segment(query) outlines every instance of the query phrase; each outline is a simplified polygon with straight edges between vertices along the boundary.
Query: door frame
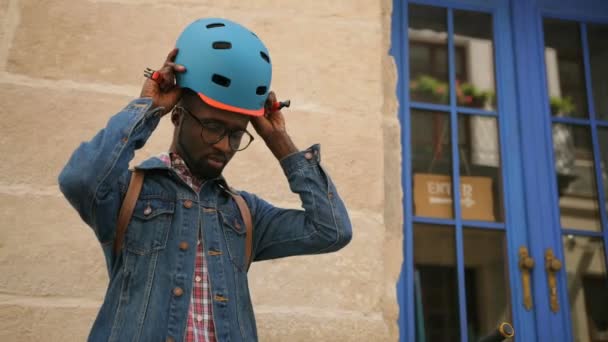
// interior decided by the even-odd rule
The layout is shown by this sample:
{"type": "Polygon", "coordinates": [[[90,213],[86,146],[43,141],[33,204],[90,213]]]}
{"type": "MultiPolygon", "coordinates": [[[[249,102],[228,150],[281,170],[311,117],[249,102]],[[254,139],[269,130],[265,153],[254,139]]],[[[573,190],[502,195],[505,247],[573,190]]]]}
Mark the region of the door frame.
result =
{"type": "MultiPolygon", "coordinates": [[[[408,88],[409,80],[408,27],[407,4],[411,3],[485,12],[493,14],[495,57],[495,74],[500,145],[505,216],[504,227],[522,227],[519,229],[504,229],[507,244],[510,296],[513,324],[516,328],[518,338],[525,341],[533,339],[536,335],[533,312],[517,308],[523,308],[523,299],[518,266],[517,253],[519,246],[527,246],[528,242],[525,204],[521,200],[524,196],[524,189],[521,159],[517,153],[506,153],[512,149],[520,151],[521,145],[518,109],[516,105],[515,68],[513,51],[510,6],[508,0],[415,0],[409,1],[393,0],[393,8],[391,28],[391,54],[395,59],[398,73],[397,94],[400,103],[398,116],[401,125],[403,209],[404,215],[403,240],[404,252],[401,273],[397,286],[397,294],[400,307],[399,324],[401,341],[415,341],[413,235],[413,201],[410,140],[410,101],[408,88]]],[[[459,279],[460,323],[461,339],[468,340],[468,336],[464,316],[464,279],[459,279]]],[[[457,235],[456,248],[458,256],[462,255],[463,242],[461,235],[457,235]]],[[[459,179],[458,161],[454,160],[454,178],[459,179]]],[[[459,198],[458,182],[454,182],[453,190],[454,198],[459,198]]],[[[463,270],[463,258],[457,257],[457,268],[463,270]]],[[[460,221],[457,205],[455,221],[460,221]]],[[[453,59],[449,62],[453,69],[453,59]]]]}
{"type": "MultiPolygon", "coordinates": [[[[514,31],[514,42],[517,79],[519,112],[522,119],[522,144],[529,147],[522,151],[526,188],[526,201],[529,205],[528,221],[530,222],[529,236],[531,243],[531,253],[537,262],[537,272],[533,272],[534,294],[537,327],[546,327],[538,330],[538,340],[543,341],[573,341],[573,335],[567,285],[567,273],[561,270],[558,275],[558,283],[560,310],[557,314],[551,313],[547,288],[547,274],[543,272],[544,252],[547,248],[552,248],[557,256],[565,265],[560,218],[558,190],[555,180],[555,174],[552,132],[552,116],[549,105],[544,49],[543,18],[553,18],[586,22],[599,22],[608,23],[608,4],[597,0],[514,0],[512,2],[513,26],[522,29],[514,31]],[[539,115],[528,115],[531,113],[539,113],[539,115]]],[[[602,217],[604,252],[608,253],[608,227],[605,213],[602,217]]],[[[605,203],[601,176],[597,184],[600,209],[605,203]]],[[[589,68],[585,61],[586,68],[585,73],[587,92],[591,91],[589,68]]],[[[590,111],[593,105],[588,96],[590,111]]],[[[596,166],[598,155],[594,153],[596,166]]],[[[598,144],[596,138],[592,144],[598,144]]]]}
{"type": "MultiPolygon", "coordinates": [[[[391,31],[391,54],[395,59],[398,73],[397,94],[400,103],[398,116],[401,125],[403,206],[404,218],[403,264],[397,288],[400,309],[399,324],[401,341],[415,341],[414,310],[413,211],[410,137],[410,101],[408,88],[409,76],[407,3],[413,3],[479,11],[492,13],[494,20],[495,61],[497,104],[503,174],[505,217],[505,232],[507,241],[513,322],[519,340],[562,341],[573,340],[567,288],[566,272],[559,272],[558,281],[561,310],[556,314],[551,314],[547,286],[547,277],[544,268],[544,250],[551,247],[560,260],[564,260],[561,232],[559,210],[557,203],[557,188],[554,177],[554,160],[544,58],[543,16],[587,22],[608,22],[607,4],[601,0],[585,0],[583,7],[580,0],[410,0],[393,0],[391,31]],[[527,246],[536,262],[535,270],[532,274],[534,307],[531,311],[524,310],[517,256],[518,246],[527,246]]],[[[608,256],[608,240],[607,217],[602,215],[604,250],[608,256]]],[[[600,204],[606,202],[600,178],[598,184],[600,204]]],[[[466,321],[461,320],[461,338],[466,338],[466,321]]],[[[462,240],[457,238],[457,252],[462,254],[462,240]]],[[[587,89],[589,89],[589,71],[587,66],[587,89]]],[[[459,297],[464,295],[461,280],[459,297]]],[[[462,268],[462,260],[457,260],[457,267],[462,268]]],[[[454,198],[459,195],[455,185],[454,198]]]]}

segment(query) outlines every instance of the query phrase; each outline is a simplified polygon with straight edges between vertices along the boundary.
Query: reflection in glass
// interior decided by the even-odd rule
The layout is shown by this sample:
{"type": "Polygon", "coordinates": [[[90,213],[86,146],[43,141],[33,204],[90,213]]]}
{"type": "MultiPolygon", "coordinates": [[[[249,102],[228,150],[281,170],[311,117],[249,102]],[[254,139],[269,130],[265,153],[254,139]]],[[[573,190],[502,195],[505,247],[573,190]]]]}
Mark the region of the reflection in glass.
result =
{"type": "Polygon", "coordinates": [[[595,166],[589,128],[582,126],[578,126],[562,124],[553,124],[553,140],[557,183],[560,197],[559,201],[562,228],[569,228],[596,231],[601,231],[601,226],[595,172],[595,166]]]}
{"type": "Polygon", "coordinates": [[[608,281],[605,262],[605,254],[602,239],[596,238],[568,235],[563,238],[567,277],[568,292],[573,332],[575,341],[605,341],[608,337],[608,281]]]}
{"type": "MultiPolygon", "coordinates": [[[[603,183],[604,191],[604,198],[606,202],[605,214],[608,218],[608,128],[602,128],[598,130],[599,147],[601,166],[601,171],[603,183]]],[[[604,227],[604,229],[608,229],[608,227],[604,227]]]]}
{"type": "Polygon", "coordinates": [[[547,80],[552,114],[558,116],[566,116],[588,118],[588,110],[586,96],[586,91],[579,24],[575,22],[553,19],[544,19],[545,57],[547,80]]]}
{"type": "Polygon", "coordinates": [[[414,196],[414,213],[418,216],[441,218],[453,218],[452,193],[452,157],[450,131],[450,119],[449,114],[417,110],[413,109],[411,113],[411,137],[412,165],[414,196]]]}
{"type": "Polygon", "coordinates": [[[453,227],[415,224],[414,229],[415,297],[416,307],[416,340],[429,342],[456,341],[460,340],[458,289],[454,231],[453,227]]]}
{"type": "Polygon", "coordinates": [[[411,100],[414,101],[443,104],[447,104],[449,99],[447,35],[447,15],[446,9],[436,7],[410,4],[409,9],[409,28],[408,32],[409,38],[410,78],[410,92],[411,100]]]}
{"type": "Polygon", "coordinates": [[[465,269],[469,273],[466,281],[467,305],[467,318],[469,334],[469,339],[475,341],[494,329],[502,322],[511,321],[510,296],[508,270],[508,264],[505,241],[504,232],[478,229],[463,229],[464,255],[465,269]]]}
{"type": "Polygon", "coordinates": [[[466,220],[503,221],[502,189],[500,155],[497,120],[493,117],[487,117],[467,115],[459,115],[459,152],[461,183],[461,199],[462,218],[466,220]]]}
{"type": "Polygon", "coordinates": [[[596,118],[608,121],[608,43],[608,25],[594,25],[590,24],[587,27],[591,73],[594,103],[596,118]]]}
{"type": "MultiPolygon", "coordinates": [[[[464,66],[459,70],[456,63],[457,101],[459,106],[493,110],[495,106],[494,51],[492,16],[486,13],[454,10],[455,47],[464,51],[464,66]]],[[[456,54],[456,61],[461,56],[456,54]]]]}

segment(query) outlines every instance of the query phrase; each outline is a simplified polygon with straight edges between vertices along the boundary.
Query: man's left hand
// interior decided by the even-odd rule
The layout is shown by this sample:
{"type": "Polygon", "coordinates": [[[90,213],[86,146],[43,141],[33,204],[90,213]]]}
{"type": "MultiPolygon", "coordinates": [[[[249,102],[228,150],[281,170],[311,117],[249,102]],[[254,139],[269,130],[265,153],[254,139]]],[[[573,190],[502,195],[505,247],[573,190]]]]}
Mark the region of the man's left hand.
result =
{"type": "Polygon", "coordinates": [[[288,155],[298,151],[286,131],[285,119],[280,110],[273,110],[273,104],[277,101],[275,93],[270,91],[265,106],[265,115],[258,117],[254,117],[251,121],[257,133],[265,142],[268,147],[279,161],[288,155]]]}

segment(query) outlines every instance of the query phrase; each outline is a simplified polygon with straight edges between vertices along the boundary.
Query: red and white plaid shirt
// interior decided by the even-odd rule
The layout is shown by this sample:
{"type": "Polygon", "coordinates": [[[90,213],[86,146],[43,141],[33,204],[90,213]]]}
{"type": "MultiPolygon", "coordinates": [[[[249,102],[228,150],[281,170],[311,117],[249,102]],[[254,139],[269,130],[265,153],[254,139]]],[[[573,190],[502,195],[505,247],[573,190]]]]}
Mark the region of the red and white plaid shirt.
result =
{"type": "MultiPolygon", "coordinates": [[[[189,308],[186,333],[184,339],[185,342],[216,342],[212,310],[211,293],[209,283],[207,266],[200,235],[199,233],[196,253],[195,266],[193,288],[189,308]]],[[[175,153],[166,153],[158,156],[166,165],[171,167],[180,177],[187,184],[198,193],[203,183],[201,180],[192,175],[187,166],[181,157],[175,153]]]]}

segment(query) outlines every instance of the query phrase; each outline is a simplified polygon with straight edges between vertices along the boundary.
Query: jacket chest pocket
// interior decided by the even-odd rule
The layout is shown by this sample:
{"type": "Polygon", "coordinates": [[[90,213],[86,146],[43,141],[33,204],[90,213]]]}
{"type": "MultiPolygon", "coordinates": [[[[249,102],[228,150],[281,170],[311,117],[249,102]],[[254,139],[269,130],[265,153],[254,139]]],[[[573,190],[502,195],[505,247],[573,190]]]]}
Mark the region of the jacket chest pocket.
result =
{"type": "Polygon", "coordinates": [[[224,235],[230,259],[234,266],[240,271],[245,272],[245,254],[246,232],[246,228],[242,219],[238,213],[222,210],[219,211],[219,213],[223,234],[224,235]]]}
{"type": "Polygon", "coordinates": [[[126,236],[126,246],[127,250],[135,254],[144,255],[156,252],[165,248],[172,221],[174,215],[175,205],[173,201],[155,198],[151,199],[140,198],[137,202],[128,229],[126,236]]]}

